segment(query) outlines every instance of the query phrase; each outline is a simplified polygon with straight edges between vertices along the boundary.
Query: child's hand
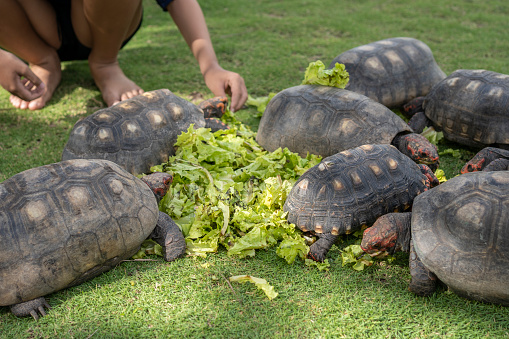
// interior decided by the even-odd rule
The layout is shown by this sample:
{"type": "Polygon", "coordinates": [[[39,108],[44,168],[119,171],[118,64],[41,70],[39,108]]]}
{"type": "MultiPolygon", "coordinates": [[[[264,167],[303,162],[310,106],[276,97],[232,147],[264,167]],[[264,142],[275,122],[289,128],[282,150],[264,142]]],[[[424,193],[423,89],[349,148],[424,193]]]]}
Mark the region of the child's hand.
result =
{"type": "Polygon", "coordinates": [[[39,97],[44,93],[45,85],[32,71],[25,63],[14,55],[4,50],[0,50],[0,85],[10,93],[24,100],[29,101],[33,100],[39,97]]]}
{"type": "Polygon", "coordinates": [[[225,70],[218,66],[209,70],[204,73],[204,79],[206,84],[215,96],[223,96],[227,94],[231,96],[230,110],[233,112],[241,108],[247,100],[248,96],[247,90],[243,79],[239,74],[225,70]]]}

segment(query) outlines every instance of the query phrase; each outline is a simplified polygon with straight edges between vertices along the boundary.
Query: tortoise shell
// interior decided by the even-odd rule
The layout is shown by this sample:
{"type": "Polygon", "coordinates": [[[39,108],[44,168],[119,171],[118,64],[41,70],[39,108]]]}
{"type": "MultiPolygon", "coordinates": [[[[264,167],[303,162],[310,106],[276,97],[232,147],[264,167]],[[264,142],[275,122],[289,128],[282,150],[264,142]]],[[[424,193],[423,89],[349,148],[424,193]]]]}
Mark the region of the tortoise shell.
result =
{"type": "Polygon", "coordinates": [[[480,148],[490,145],[509,149],[509,75],[502,74],[485,70],[457,70],[435,86],[426,97],[423,104],[425,114],[432,122],[435,127],[442,130],[446,139],[468,146],[480,148]]]}
{"type": "Polygon", "coordinates": [[[365,145],[339,153],[323,159],[321,163],[313,167],[304,173],[295,184],[288,196],[283,209],[288,212],[288,221],[294,224],[305,232],[310,231],[320,234],[329,234],[338,235],[350,233],[360,229],[364,226],[369,226],[380,216],[390,212],[407,210],[411,207],[414,197],[427,189],[425,177],[422,173],[418,165],[391,145],[365,145]]]}
{"type": "Polygon", "coordinates": [[[398,133],[412,131],[404,121],[386,107],[374,101],[363,95],[350,91],[333,87],[310,85],[302,85],[283,90],[270,100],[261,119],[256,139],[259,144],[269,151],[273,151],[280,147],[286,147],[306,158],[308,152],[326,157],[348,149],[367,144],[390,144],[398,133]]]}
{"type": "Polygon", "coordinates": [[[433,85],[446,77],[436,62],[430,49],[424,42],[411,38],[400,37],[381,40],[351,49],[337,56],[328,67],[333,68],[336,62],[344,65],[350,76],[346,89],[362,94],[390,108],[396,108],[400,107],[416,97],[426,95],[431,89],[433,85]]]}
{"type": "Polygon", "coordinates": [[[498,171],[496,172],[481,172],[469,173],[453,178],[416,198],[413,206],[411,231],[414,247],[423,264],[452,290],[459,295],[467,298],[509,306],[509,226],[509,171],[498,171]]]}
{"type": "Polygon", "coordinates": [[[205,126],[203,111],[195,105],[175,95],[166,89],[143,93],[143,94],[121,102],[111,107],[100,110],[82,120],[78,121],[71,132],[69,139],[63,151],[62,160],[77,159],[105,159],[115,162],[132,174],[136,175],[149,172],[151,166],[167,161],[168,157],[175,154],[174,145],[178,136],[192,124],[197,128],[205,126]]]}
{"type": "Polygon", "coordinates": [[[70,286],[76,285],[114,267],[119,262],[132,256],[153,230],[158,220],[158,205],[154,194],[144,182],[130,174],[111,161],[75,159],[31,169],[17,174],[0,184],[0,270],[0,306],[12,305],[39,297],[70,286]]]}

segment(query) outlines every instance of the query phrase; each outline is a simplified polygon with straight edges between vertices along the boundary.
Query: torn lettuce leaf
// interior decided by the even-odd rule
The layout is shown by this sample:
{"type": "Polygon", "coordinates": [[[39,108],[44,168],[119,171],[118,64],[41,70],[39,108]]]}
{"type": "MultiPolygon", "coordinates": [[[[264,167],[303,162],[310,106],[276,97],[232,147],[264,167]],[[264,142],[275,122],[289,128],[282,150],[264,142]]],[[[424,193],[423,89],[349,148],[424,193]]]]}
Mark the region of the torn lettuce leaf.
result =
{"type": "Polygon", "coordinates": [[[246,105],[251,106],[253,106],[257,108],[258,116],[262,116],[265,111],[266,107],[270,101],[277,93],[273,92],[270,92],[268,96],[260,97],[253,97],[250,95],[248,95],[248,98],[246,102],[246,105]]]}
{"type": "Polygon", "coordinates": [[[360,245],[350,245],[341,250],[341,254],[342,266],[352,266],[353,269],[360,271],[364,269],[364,268],[373,264],[373,260],[371,256],[363,251],[360,245]]]}
{"type": "Polygon", "coordinates": [[[302,83],[303,85],[307,84],[312,85],[321,85],[340,88],[345,88],[349,80],[349,73],[345,69],[345,64],[336,63],[332,69],[325,69],[325,66],[322,61],[318,60],[318,61],[310,63],[305,72],[304,79],[302,83]]]}
{"type": "Polygon", "coordinates": [[[426,126],[421,134],[422,135],[428,139],[432,144],[437,145],[439,141],[441,141],[444,137],[443,132],[438,132],[431,126],[427,127],[426,126]]]}
{"type": "Polygon", "coordinates": [[[237,282],[241,283],[250,282],[263,291],[267,297],[271,300],[277,297],[278,293],[274,291],[274,287],[272,286],[264,279],[248,275],[239,275],[237,276],[233,276],[229,278],[230,283],[231,282],[237,282]]]}
{"type": "Polygon", "coordinates": [[[328,271],[330,267],[330,263],[329,263],[328,259],[326,259],[322,262],[318,262],[311,259],[305,259],[305,265],[310,267],[314,267],[321,271],[328,271]]]}
{"type": "Polygon", "coordinates": [[[442,183],[447,181],[447,179],[445,173],[442,169],[437,169],[434,174],[436,174],[435,175],[439,181],[439,183],[442,183]]]}

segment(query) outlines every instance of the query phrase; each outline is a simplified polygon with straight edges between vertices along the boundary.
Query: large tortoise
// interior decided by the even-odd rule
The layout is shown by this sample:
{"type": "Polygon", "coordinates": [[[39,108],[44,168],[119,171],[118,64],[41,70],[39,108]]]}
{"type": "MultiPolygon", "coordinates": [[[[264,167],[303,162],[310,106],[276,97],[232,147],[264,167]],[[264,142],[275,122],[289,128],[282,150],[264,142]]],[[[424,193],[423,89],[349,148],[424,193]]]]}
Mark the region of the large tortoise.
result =
{"type": "Polygon", "coordinates": [[[424,136],[414,133],[404,121],[385,106],[363,95],[347,90],[333,87],[312,85],[300,85],[283,90],[273,97],[268,104],[260,122],[256,138],[257,142],[269,151],[273,151],[280,147],[284,147],[305,157],[308,152],[326,157],[342,151],[366,144],[392,144],[415,161],[432,166],[434,171],[438,165],[438,154],[435,146],[430,143],[424,136]]]}
{"type": "Polygon", "coordinates": [[[167,89],[160,89],[143,94],[121,102],[111,107],[100,110],[76,123],[65,146],[61,160],[80,159],[105,159],[115,162],[132,174],[136,175],[149,172],[151,166],[167,161],[168,157],[175,154],[174,145],[179,135],[188,129],[191,124],[196,128],[204,127],[221,128],[227,128],[224,124],[210,117],[211,112],[224,111],[226,98],[213,98],[216,108],[207,101],[203,105],[208,116],[204,118],[204,112],[201,108],[186,100],[177,96],[167,89]]]}
{"type": "Polygon", "coordinates": [[[31,315],[37,319],[38,313],[45,314],[44,307],[49,307],[43,296],[62,289],[79,284],[113,268],[119,263],[135,254],[144,240],[150,237],[162,246],[165,260],[172,261],[185,253],[185,240],[179,228],[167,214],[158,211],[158,198],[164,196],[173,177],[166,173],[155,173],[140,180],[112,162],[105,160],[93,160],[75,159],[34,168],[17,174],[0,184],[0,306],[11,306],[11,311],[18,316],[31,315]]]}
{"type": "Polygon", "coordinates": [[[429,94],[423,98],[419,98],[408,104],[408,113],[413,116],[409,123],[418,133],[426,126],[431,125],[443,132],[446,139],[468,146],[476,148],[483,148],[487,146],[509,149],[509,75],[502,74],[485,70],[468,70],[462,69],[454,72],[442,81],[435,85],[429,94]],[[417,103],[422,101],[422,107],[417,103]]]}
{"type": "Polygon", "coordinates": [[[429,47],[423,42],[413,38],[403,37],[397,37],[378,41],[354,48],[342,53],[333,59],[328,68],[332,68],[337,63],[344,64],[350,76],[346,89],[362,94],[390,108],[399,108],[414,98],[426,95],[436,83],[447,77],[437,64],[429,47]]]}
{"type": "Polygon", "coordinates": [[[432,294],[440,281],[457,294],[466,298],[509,306],[509,227],[509,157],[504,171],[490,171],[490,166],[481,172],[468,173],[451,179],[435,188],[420,195],[415,199],[411,213],[400,213],[388,214],[378,219],[373,226],[365,231],[361,246],[363,250],[375,256],[400,250],[410,251],[410,271],[412,278],[409,289],[419,295],[426,296],[432,294]]]}
{"type": "Polygon", "coordinates": [[[285,202],[284,211],[288,213],[288,221],[303,231],[315,234],[319,239],[310,246],[309,257],[317,261],[323,261],[329,249],[340,235],[348,234],[369,226],[380,216],[390,212],[406,210],[410,208],[415,196],[439,184],[438,180],[426,165],[417,165],[391,145],[364,145],[323,159],[321,163],[306,171],[294,185],[285,202]]]}

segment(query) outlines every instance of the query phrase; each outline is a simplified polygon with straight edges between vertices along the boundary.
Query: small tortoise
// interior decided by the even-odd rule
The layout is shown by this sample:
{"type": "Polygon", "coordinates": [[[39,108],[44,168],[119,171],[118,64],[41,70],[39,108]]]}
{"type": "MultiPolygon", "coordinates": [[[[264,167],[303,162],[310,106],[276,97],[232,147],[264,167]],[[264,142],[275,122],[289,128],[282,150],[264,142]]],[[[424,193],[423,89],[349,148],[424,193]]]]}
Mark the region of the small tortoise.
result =
{"type": "Polygon", "coordinates": [[[374,256],[391,254],[398,250],[410,251],[410,271],[412,278],[409,288],[413,293],[423,296],[432,295],[440,281],[457,294],[466,298],[509,306],[509,245],[507,241],[509,237],[509,170],[467,173],[451,179],[437,187],[418,196],[414,201],[411,213],[393,213],[385,215],[378,219],[373,226],[365,231],[361,246],[364,251],[374,256]]]}
{"type": "Polygon", "coordinates": [[[61,160],[80,159],[105,159],[115,162],[132,174],[137,175],[149,172],[151,166],[167,161],[168,157],[175,154],[174,145],[179,135],[187,130],[192,123],[195,128],[205,127],[220,128],[228,128],[210,116],[211,112],[224,111],[226,98],[213,98],[220,109],[214,109],[208,100],[203,105],[209,115],[205,119],[203,110],[192,103],[175,95],[167,89],[162,89],[149,92],[121,102],[111,107],[100,110],[76,123],[65,146],[61,160]]]}
{"type": "Polygon", "coordinates": [[[158,199],[164,196],[172,179],[171,175],[164,173],[153,173],[140,180],[111,161],[76,159],[34,168],[17,174],[0,184],[0,282],[0,306],[11,306],[12,313],[18,316],[32,315],[37,320],[38,313],[45,315],[44,307],[49,307],[43,296],[68,287],[77,285],[115,267],[119,263],[135,254],[144,240],[150,237],[162,246],[165,260],[174,260],[185,253],[185,240],[179,228],[168,215],[158,210],[158,199]]]}
{"type": "Polygon", "coordinates": [[[423,98],[418,98],[408,104],[404,109],[409,115],[413,115],[409,124],[418,134],[426,125],[433,125],[435,129],[443,131],[445,139],[464,145],[477,148],[483,148],[487,146],[509,149],[509,75],[502,74],[485,70],[457,70],[433,87],[430,93],[423,98]]]}
{"type": "Polygon", "coordinates": [[[438,166],[438,154],[435,146],[421,135],[415,134],[403,120],[386,107],[374,101],[363,95],[350,91],[333,87],[312,85],[300,85],[283,90],[271,99],[261,119],[256,139],[259,144],[269,151],[273,151],[280,147],[284,147],[305,157],[308,152],[326,157],[342,151],[366,144],[393,144],[402,152],[410,157],[416,162],[427,164],[435,171],[438,166]]]}
{"type": "Polygon", "coordinates": [[[410,208],[415,196],[439,184],[438,180],[426,165],[417,165],[391,145],[365,145],[324,158],[321,163],[306,171],[295,184],[288,196],[283,209],[288,213],[288,221],[294,224],[303,231],[313,233],[319,238],[310,248],[309,257],[317,261],[323,261],[329,249],[340,235],[354,232],[370,225],[380,216],[390,212],[406,210],[410,208]]]}
{"type": "Polygon", "coordinates": [[[344,64],[350,76],[346,89],[362,94],[390,108],[399,108],[416,97],[426,95],[436,83],[447,77],[437,64],[429,47],[423,42],[412,38],[401,37],[382,40],[354,48],[339,55],[329,65],[330,69],[337,63],[344,64]]]}

